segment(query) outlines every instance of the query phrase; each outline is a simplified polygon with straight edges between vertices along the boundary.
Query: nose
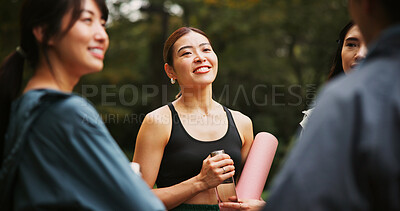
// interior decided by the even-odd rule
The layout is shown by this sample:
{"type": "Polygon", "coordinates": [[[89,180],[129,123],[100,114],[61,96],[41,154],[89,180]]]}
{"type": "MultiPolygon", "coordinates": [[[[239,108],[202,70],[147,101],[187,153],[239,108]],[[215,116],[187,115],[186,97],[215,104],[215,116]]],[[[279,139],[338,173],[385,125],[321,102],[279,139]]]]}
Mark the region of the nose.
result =
{"type": "Polygon", "coordinates": [[[199,63],[204,62],[206,61],[206,59],[203,55],[199,54],[196,55],[198,56],[196,56],[194,61],[197,62],[201,62],[199,63]]]}
{"type": "Polygon", "coordinates": [[[95,31],[94,37],[96,41],[103,42],[107,42],[108,40],[108,35],[104,27],[100,24],[96,26],[95,31]]]}
{"type": "Polygon", "coordinates": [[[365,45],[361,45],[355,56],[356,61],[358,61],[364,59],[367,53],[367,47],[365,45]]]}

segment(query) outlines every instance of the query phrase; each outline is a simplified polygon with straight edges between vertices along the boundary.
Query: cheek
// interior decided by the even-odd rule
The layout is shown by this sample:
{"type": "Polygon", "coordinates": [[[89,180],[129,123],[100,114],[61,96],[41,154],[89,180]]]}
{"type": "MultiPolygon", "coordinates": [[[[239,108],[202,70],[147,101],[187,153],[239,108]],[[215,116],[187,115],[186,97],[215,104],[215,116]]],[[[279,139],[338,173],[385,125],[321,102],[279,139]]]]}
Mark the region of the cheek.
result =
{"type": "Polygon", "coordinates": [[[73,41],[80,43],[89,43],[93,36],[91,32],[91,30],[86,27],[79,25],[80,26],[76,26],[72,28],[71,27],[70,34],[72,36],[70,36],[73,41]]]}
{"type": "Polygon", "coordinates": [[[215,67],[218,67],[218,58],[216,54],[215,54],[211,57],[210,58],[211,61],[209,62],[212,62],[215,67]]]}
{"type": "Polygon", "coordinates": [[[344,50],[343,49],[341,53],[342,65],[343,69],[346,69],[347,59],[346,54],[344,50]]]}
{"type": "Polygon", "coordinates": [[[109,37],[107,33],[106,34],[107,36],[105,42],[105,50],[107,50],[109,46],[109,37]]]}
{"type": "Polygon", "coordinates": [[[347,50],[342,50],[342,55],[341,53],[343,63],[347,63],[349,59],[349,54],[351,53],[347,50]]]}

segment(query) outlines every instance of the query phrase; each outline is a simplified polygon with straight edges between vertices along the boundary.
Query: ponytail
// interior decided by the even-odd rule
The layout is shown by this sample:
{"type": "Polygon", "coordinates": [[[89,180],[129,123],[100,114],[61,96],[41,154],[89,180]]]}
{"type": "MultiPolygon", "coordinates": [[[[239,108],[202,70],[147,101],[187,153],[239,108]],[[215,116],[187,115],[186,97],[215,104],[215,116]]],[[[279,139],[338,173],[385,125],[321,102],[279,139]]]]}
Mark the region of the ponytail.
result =
{"type": "Polygon", "coordinates": [[[4,147],[5,139],[5,134],[8,127],[12,101],[16,99],[20,93],[24,64],[25,56],[21,48],[17,48],[17,50],[9,55],[3,62],[0,68],[0,123],[0,159],[3,160],[4,147]]]}

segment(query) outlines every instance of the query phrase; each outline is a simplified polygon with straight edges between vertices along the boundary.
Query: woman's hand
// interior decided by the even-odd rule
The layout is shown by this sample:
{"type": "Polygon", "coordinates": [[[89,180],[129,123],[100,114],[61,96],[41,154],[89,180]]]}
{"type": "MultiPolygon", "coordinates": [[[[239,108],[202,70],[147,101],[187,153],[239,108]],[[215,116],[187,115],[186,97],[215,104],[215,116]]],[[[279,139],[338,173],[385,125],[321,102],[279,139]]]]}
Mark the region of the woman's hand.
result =
{"type": "Polygon", "coordinates": [[[197,176],[199,181],[201,181],[205,186],[204,185],[205,190],[208,189],[216,187],[218,185],[225,180],[231,177],[235,174],[235,169],[233,160],[232,160],[228,154],[218,154],[220,155],[212,156],[214,157],[208,156],[204,161],[203,159],[203,163],[201,171],[197,176]]]}
{"type": "Polygon", "coordinates": [[[233,201],[231,202],[226,202],[220,203],[220,207],[223,208],[227,208],[239,210],[256,211],[260,211],[265,206],[266,202],[261,199],[260,200],[254,199],[245,199],[237,201],[236,197],[231,197],[229,200],[233,201]]]}

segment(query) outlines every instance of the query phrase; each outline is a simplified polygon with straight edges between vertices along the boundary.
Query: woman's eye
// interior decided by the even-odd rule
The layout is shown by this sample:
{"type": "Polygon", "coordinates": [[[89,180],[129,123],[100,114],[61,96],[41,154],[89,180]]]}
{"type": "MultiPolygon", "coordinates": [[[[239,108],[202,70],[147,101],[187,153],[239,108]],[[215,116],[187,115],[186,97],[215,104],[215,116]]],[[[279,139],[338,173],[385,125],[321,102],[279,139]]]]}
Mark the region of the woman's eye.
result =
{"type": "Polygon", "coordinates": [[[347,43],[346,46],[351,47],[356,47],[357,45],[358,44],[351,43],[347,43]]]}
{"type": "Polygon", "coordinates": [[[189,53],[191,52],[186,52],[181,55],[183,56],[191,54],[189,53]]]}
{"type": "Polygon", "coordinates": [[[209,48],[207,48],[202,51],[211,51],[211,49],[209,48]]]}
{"type": "Polygon", "coordinates": [[[88,23],[92,23],[92,18],[84,18],[83,20],[84,22],[90,24],[88,23]]]}
{"type": "Polygon", "coordinates": [[[102,19],[101,22],[100,22],[103,27],[106,28],[106,21],[102,19]]]}

